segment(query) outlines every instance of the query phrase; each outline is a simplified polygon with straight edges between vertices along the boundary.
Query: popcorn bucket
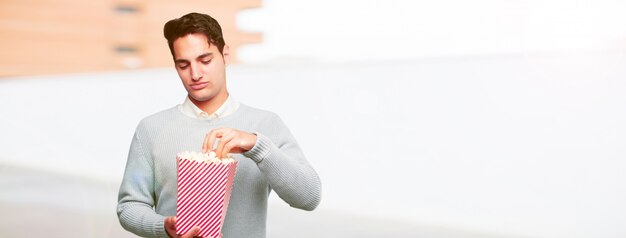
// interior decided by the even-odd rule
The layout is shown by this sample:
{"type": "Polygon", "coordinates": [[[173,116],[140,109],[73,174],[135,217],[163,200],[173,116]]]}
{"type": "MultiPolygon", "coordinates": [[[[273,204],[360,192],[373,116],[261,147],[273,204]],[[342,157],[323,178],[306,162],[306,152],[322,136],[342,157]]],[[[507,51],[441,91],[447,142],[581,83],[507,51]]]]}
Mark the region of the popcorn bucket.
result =
{"type": "Polygon", "coordinates": [[[216,159],[210,160],[198,160],[183,158],[177,155],[177,185],[178,189],[177,193],[176,230],[178,234],[184,234],[197,225],[201,228],[200,232],[197,236],[217,238],[222,236],[221,231],[229,202],[236,171],[237,161],[232,159],[228,159],[220,160],[216,159]]]}

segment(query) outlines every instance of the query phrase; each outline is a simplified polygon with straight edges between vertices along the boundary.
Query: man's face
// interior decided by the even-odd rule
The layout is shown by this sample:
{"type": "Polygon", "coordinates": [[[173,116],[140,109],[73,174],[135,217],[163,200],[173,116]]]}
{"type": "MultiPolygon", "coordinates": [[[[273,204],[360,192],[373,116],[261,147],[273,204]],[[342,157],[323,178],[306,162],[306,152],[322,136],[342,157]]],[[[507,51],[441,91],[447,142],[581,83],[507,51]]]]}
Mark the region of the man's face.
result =
{"type": "Polygon", "coordinates": [[[227,93],[225,79],[225,67],[229,59],[228,46],[224,47],[222,56],[215,44],[209,44],[205,35],[197,33],[193,33],[176,39],[173,44],[175,67],[190,98],[196,104],[209,101],[217,97],[225,100],[227,93]]]}

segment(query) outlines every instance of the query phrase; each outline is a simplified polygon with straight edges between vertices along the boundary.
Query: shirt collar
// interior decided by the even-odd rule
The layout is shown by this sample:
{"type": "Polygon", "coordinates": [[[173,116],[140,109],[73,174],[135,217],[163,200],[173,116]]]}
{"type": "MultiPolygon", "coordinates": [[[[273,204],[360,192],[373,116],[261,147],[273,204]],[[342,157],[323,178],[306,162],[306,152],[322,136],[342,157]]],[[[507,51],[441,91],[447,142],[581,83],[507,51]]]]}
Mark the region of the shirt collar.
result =
{"type": "Polygon", "coordinates": [[[229,95],[225,101],[214,113],[210,114],[203,111],[199,108],[186,96],[183,103],[179,105],[179,109],[186,115],[193,118],[204,119],[212,119],[221,118],[226,116],[234,112],[240,104],[236,101],[229,95]]]}

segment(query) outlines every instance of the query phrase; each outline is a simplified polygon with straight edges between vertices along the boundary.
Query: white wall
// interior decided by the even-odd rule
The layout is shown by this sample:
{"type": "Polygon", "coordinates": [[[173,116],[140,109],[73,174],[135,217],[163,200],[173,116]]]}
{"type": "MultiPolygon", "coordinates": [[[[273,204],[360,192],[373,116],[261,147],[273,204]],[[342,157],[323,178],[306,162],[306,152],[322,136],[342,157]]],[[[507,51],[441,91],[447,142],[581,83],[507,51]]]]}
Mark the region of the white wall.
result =
{"type": "MultiPolygon", "coordinates": [[[[483,59],[379,62],[363,64],[281,64],[266,66],[236,66],[229,69],[230,91],[241,102],[278,112],[290,127],[323,180],[324,196],[321,209],[370,217],[377,219],[502,234],[506,237],[625,237],[626,233],[623,223],[626,219],[626,173],[625,128],[626,111],[624,54],[597,53],[559,56],[488,58],[483,59]]],[[[173,69],[42,77],[30,79],[0,81],[0,164],[53,171],[117,183],[121,177],[130,140],[135,126],[142,117],[181,102],[185,94],[173,69]]]]}
{"type": "Polygon", "coordinates": [[[623,93],[626,88],[623,54],[584,54],[562,56],[495,58],[465,60],[405,61],[337,66],[278,66],[272,69],[279,74],[268,74],[250,69],[236,78],[246,79],[236,88],[245,101],[252,101],[260,87],[272,96],[258,98],[254,103],[281,112],[286,118],[324,179],[324,206],[369,216],[408,220],[421,224],[439,225],[531,237],[624,237],[626,232],[622,225],[626,218],[625,194],[626,182],[626,151],[622,148],[625,142],[626,98],[623,93]]]}
{"type": "Polygon", "coordinates": [[[407,59],[450,56],[506,54],[518,54],[586,49],[623,49],[626,42],[626,30],[621,23],[626,22],[626,2],[619,0],[511,0],[507,1],[489,0],[464,1],[458,0],[423,1],[401,0],[321,0],[315,1],[299,0],[263,0],[263,8],[244,12],[238,15],[239,26],[247,30],[264,32],[264,44],[246,46],[239,54],[246,63],[289,60],[312,60],[338,62],[395,59],[407,59]]]}
{"type": "MultiPolygon", "coordinates": [[[[262,10],[253,10],[240,15],[240,25],[246,29],[265,32],[264,44],[248,47],[240,53],[246,64],[229,68],[229,86],[235,97],[243,102],[280,113],[299,140],[310,160],[322,177],[324,189],[322,209],[371,217],[376,219],[501,234],[505,237],[626,237],[626,170],[626,136],[626,99],[625,18],[626,3],[622,1],[488,1],[292,1],[266,0],[262,10]]],[[[179,103],[185,95],[173,69],[49,76],[0,81],[0,170],[21,166],[117,183],[121,177],[130,140],[136,124],[142,117],[179,103]]]]}

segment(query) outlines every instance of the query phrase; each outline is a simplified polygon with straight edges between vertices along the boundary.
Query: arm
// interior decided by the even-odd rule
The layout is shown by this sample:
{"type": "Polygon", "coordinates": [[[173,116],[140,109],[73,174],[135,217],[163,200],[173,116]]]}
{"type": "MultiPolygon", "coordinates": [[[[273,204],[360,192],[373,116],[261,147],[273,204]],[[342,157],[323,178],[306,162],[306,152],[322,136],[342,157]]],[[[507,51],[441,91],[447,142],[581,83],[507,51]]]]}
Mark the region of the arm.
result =
{"type": "Polygon", "coordinates": [[[260,170],[267,178],[271,187],[277,194],[282,199],[293,207],[310,211],[316,208],[321,200],[321,182],[315,170],[310,166],[295,140],[285,127],[286,134],[284,138],[276,138],[272,139],[262,134],[257,133],[257,142],[253,148],[244,154],[256,162],[260,170]]]}
{"type": "Polygon", "coordinates": [[[295,139],[280,118],[276,116],[260,127],[266,129],[267,135],[258,132],[253,134],[230,128],[219,128],[212,131],[206,136],[203,146],[203,152],[207,152],[218,138],[220,139],[214,152],[222,157],[230,152],[240,153],[256,162],[260,170],[268,180],[271,187],[281,198],[293,207],[308,210],[315,210],[321,199],[321,183],[317,174],[307,161],[295,139]]]}
{"type": "Polygon", "coordinates": [[[121,225],[127,230],[137,235],[144,237],[168,237],[164,228],[164,216],[157,214],[154,210],[155,201],[154,194],[154,186],[153,165],[144,150],[141,140],[135,132],[131,145],[124,175],[120,188],[118,198],[117,214],[121,225]]]}

